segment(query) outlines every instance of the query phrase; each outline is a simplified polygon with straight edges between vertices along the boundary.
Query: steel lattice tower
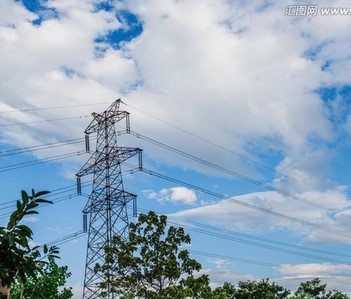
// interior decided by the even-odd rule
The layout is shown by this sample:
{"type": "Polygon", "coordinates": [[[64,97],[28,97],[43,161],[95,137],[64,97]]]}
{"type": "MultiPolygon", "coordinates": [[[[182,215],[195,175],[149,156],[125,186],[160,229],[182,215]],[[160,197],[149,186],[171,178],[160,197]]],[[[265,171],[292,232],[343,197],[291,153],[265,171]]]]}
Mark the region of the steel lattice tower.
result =
{"type": "MultiPolygon", "coordinates": [[[[103,264],[105,263],[104,247],[111,242],[111,238],[115,235],[121,235],[127,237],[129,223],[127,205],[129,202],[133,202],[133,211],[136,215],[135,207],[136,195],[124,191],[122,177],[121,164],[128,159],[135,155],[139,155],[139,170],[142,170],[142,162],[141,158],[142,150],[138,148],[119,147],[117,143],[117,135],[122,132],[116,132],[115,124],[123,119],[126,119],[126,129],[124,132],[130,133],[129,116],[128,112],[119,110],[121,101],[119,98],[106,110],[102,114],[92,113],[93,120],[88,126],[85,131],[86,137],[86,151],[89,152],[89,134],[97,132],[96,150],[77,174],[78,191],[79,195],[81,192],[80,177],[93,173],[93,185],[92,192],[86,205],[83,211],[85,218],[85,229],[87,229],[87,216],[89,217],[87,250],[84,283],[83,299],[91,299],[100,298],[100,294],[101,290],[98,284],[104,281],[104,276],[100,273],[95,273],[94,268],[96,263],[103,264]]],[[[111,294],[107,294],[107,298],[116,298],[111,294]]]]}

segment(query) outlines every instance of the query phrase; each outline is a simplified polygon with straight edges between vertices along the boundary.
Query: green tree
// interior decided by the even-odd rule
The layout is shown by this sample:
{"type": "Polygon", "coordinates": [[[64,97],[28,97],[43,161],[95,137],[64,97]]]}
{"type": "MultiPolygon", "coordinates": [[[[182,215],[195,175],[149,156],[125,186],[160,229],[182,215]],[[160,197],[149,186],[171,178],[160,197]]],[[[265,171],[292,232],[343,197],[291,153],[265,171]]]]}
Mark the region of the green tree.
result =
{"type": "Polygon", "coordinates": [[[64,287],[67,279],[72,275],[68,270],[67,266],[58,266],[54,258],[50,257],[49,262],[45,264],[41,264],[39,269],[36,272],[35,278],[31,277],[27,279],[23,292],[21,289],[21,284],[18,282],[14,284],[12,294],[12,298],[16,299],[20,298],[21,290],[23,293],[23,297],[27,299],[37,299],[41,298],[46,299],[67,299],[72,298],[73,294],[71,288],[64,287]]]}
{"type": "Polygon", "coordinates": [[[222,286],[215,288],[212,292],[212,299],[235,299],[236,289],[234,285],[230,283],[226,282],[222,286]]]}
{"type": "Polygon", "coordinates": [[[261,298],[270,299],[286,299],[290,293],[290,291],[274,283],[269,282],[269,278],[258,282],[249,280],[244,282],[239,282],[234,298],[237,299],[263,299],[261,298]]]}
{"type": "Polygon", "coordinates": [[[333,290],[335,291],[329,293],[327,299],[350,299],[350,297],[345,294],[340,292],[336,290],[333,290]]]}
{"type": "Polygon", "coordinates": [[[296,298],[298,298],[311,295],[313,298],[318,299],[325,299],[326,291],[326,284],[321,284],[320,278],[316,278],[310,281],[302,282],[295,293],[296,298]]]}
{"type": "Polygon", "coordinates": [[[56,246],[48,248],[45,244],[42,249],[39,246],[31,247],[29,243],[33,236],[32,230],[26,225],[22,224],[24,217],[29,215],[38,214],[36,208],[41,204],[51,204],[51,202],[41,197],[49,193],[48,191],[43,191],[36,193],[33,189],[31,195],[29,195],[23,190],[21,191],[22,199],[17,201],[16,205],[16,209],[11,215],[8,223],[6,227],[0,227],[0,282],[2,286],[6,286],[10,289],[14,282],[18,281],[23,287],[29,277],[35,278],[38,270],[43,263],[45,263],[44,258],[47,257],[57,258],[58,250],[56,246]]]}
{"type": "Polygon", "coordinates": [[[290,299],[304,299],[308,298],[319,299],[350,299],[347,295],[335,290],[333,291],[327,291],[326,289],[327,285],[325,284],[321,284],[321,282],[319,278],[315,278],[315,279],[301,283],[299,287],[292,298],[290,299]]]}
{"type": "Polygon", "coordinates": [[[146,298],[150,299],[157,298],[170,298],[174,299],[183,298],[210,298],[211,289],[209,287],[209,280],[207,275],[202,275],[196,278],[193,274],[201,269],[201,265],[194,259],[190,259],[188,250],[180,247],[184,244],[189,244],[191,240],[189,235],[185,233],[183,228],[167,227],[167,217],[163,215],[159,216],[153,212],[146,214],[141,214],[136,223],[131,223],[129,227],[129,234],[126,240],[119,236],[114,236],[111,245],[106,247],[105,263],[102,265],[97,264],[94,271],[101,271],[105,277],[105,281],[101,283],[101,288],[105,290],[101,295],[106,296],[107,292],[119,295],[123,298],[146,298]]]}

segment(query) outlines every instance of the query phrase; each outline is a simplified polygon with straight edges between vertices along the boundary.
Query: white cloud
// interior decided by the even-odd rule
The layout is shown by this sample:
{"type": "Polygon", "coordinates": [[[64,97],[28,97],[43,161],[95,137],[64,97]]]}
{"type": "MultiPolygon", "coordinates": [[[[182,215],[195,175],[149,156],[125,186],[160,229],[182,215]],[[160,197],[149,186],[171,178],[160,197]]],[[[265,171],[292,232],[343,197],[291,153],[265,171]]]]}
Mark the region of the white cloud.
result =
{"type": "Polygon", "coordinates": [[[322,284],[327,284],[327,288],[330,290],[337,290],[351,294],[351,289],[347,281],[351,271],[351,266],[347,264],[333,264],[325,263],[319,264],[311,263],[309,264],[295,264],[297,265],[285,264],[280,266],[276,269],[281,276],[276,281],[282,285],[293,290],[296,290],[299,284],[302,282],[314,279],[315,278],[320,278],[322,284]]]}
{"type": "Polygon", "coordinates": [[[208,261],[214,265],[216,269],[226,269],[226,267],[230,264],[228,260],[220,258],[216,258],[208,261]]]}
{"type": "MultiPolygon", "coordinates": [[[[338,290],[350,294],[351,290],[348,281],[351,269],[350,265],[344,264],[335,264],[323,263],[321,264],[295,264],[297,265],[283,264],[275,269],[278,273],[278,275],[270,278],[270,281],[282,286],[294,292],[302,282],[308,281],[316,278],[320,278],[322,284],[327,284],[327,290],[338,290]]],[[[206,274],[210,276],[212,287],[222,286],[224,282],[229,282],[236,285],[240,281],[245,281],[249,280],[254,281],[258,281],[266,277],[257,277],[253,275],[242,273],[238,273],[228,269],[222,268],[217,268],[213,269],[205,269],[201,270],[201,274],[206,274]]]]}
{"type": "Polygon", "coordinates": [[[176,202],[178,202],[190,204],[194,203],[197,199],[196,194],[193,190],[183,187],[172,187],[171,190],[170,200],[176,202]]]}
{"type": "Polygon", "coordinates": [[[25,222],[29,222],[34,223],[40,221],[39,217],[35,216],[25,216],[25,218],[23,219],[25,222]]]}
{"type": "MultiPolygon", "coordinates": [[[[35,14],[27,12],[19,2],[6,1],[2,2],[0,10],[5,11],[8,17],[1,18],[0,27],[0,37],[3,41],[0,45],[2,71],[0,75],[0,98],[3,107],[8,106],[3,111],[27,108],[35,108],[104,102],[117,98],[116,90],[123,89],[129,79],[126,75],[129,63],[127,59],[120,58],[121,54],[115,53],[107,53],[106,58],[95,58],[95,38],[121,26],[112,12],[99,12],[93,13],[92,3],[88,1],[51,1],[47,3],[59,11],[59,18],[45,19],[40,26],[33,25],[30,21],[36,18],[35,14]],[[114,74],[106,68],[105,77],[101,78],[101,68],[103,64],[115,69],[114,74]]],[[[62,122],[57,125],[50,123],[44,126],[33,125],[28,131],[26,127],[7,127],[3,132],[4,136],[10,143],[22,146],[37,144],[42,140],[66,138],[81,136],[85,126],[74,120],[62,122]],[[70,128],[63,131],[62,127],[70,128]]],[[[29,112],[4,114],[7,123],[25,122],[35,119],[54,119],[59,117],[90,115],[91,107],[80,110],[81,115],[77,115],[77,110],[56,110],[41,112],[29,112]]]]}
{"type": "Polygon", "coordinates": [[[182,113],[182,120],[185,127],[194,128],[201,122],[214,139],[216,135],[211,129],[212,123],[216,123],[217,136],[223,140],[221,133],[231,134],[243,142],[248,141],[247,137],[251,138],[269,136],[281,139],[286,147],[294,149],[306,145],[306,139],[310,133],[316,133],[324,138],[330,138],[331,132],[323,115],[321,103],[311,93],[317,82],[314,78],[323,77],[317,66],[301,57],[304,48],[308,47],[308,42],[302,38],[296,40],[294,32],[288,19],[274,7],[268,15],[247,11],[239,5],[226,5],[222,2],[207,1],[181,2],[167,2],[160,7],[158,1],[149,1],[147,6],[134,5],[145,22],[145,31],[130,47],[131,54],[137,62],[145,87],[157,94],[163,94],[162,101],[167,101],[167,108],[173,104],[172,114],[164,111],[173,120],[182,113]],[[175,108],[185,102],[188,111],[192,111],[191,116],[184,111],[175,108]],[[248,27],[242,34],[234,34],[237,27],[248,27]],[[236,18],[238,10],[245,15],[244,20],[236,18]],[[228,29],[224,21],[230,22],[235,28],[228,29]],[[247,23],[246,17],[255,19],[255,23],[247,23]],[[211,117],[205,114],[211,106],[211,117]],[[165,73],[164,68],[172,71],[165,73]],[[294,37],[294,44],[289,43],[294,37]],[[259,44],[261,51],[256,51],[259,44]],[[153,57],[152,64],[149,57],[153,57]]]}
{"type": "Polygon", "coordinates": [[[317,192],[307,192],[288,197],[272,191],[273,192],[260,192],[238,196],[226,199],[213,204],[181,211],[171,215],[174,216],[197,219],[234,230],[266,232],[280,230],[284,229],[309,240],[315,242],[350,242],[350,236],[348,232],[348,228],[351,219],[347,216],[349,212],[349,203],[339,191],[317,192]]]}
{"type": "Polygon", "coordinates": [[[349,275],[351,272],[351,265],[347,264],[330,264],[328,263],[318,264],[299,264],[295,265],[285,264],[278,267],[277,269],[284,277],[288,277],[292,276],[297,277],[303,276],[301,277],[320,277],[334,275],[349,275]]]}
{"type": "Polygon", "coordinates": [[[72,299],[81,299],[83,295],[83,285],[73,284],[75,285],[70,285],[68,284],[67,286],[72,288],[73,295],[72,299]]]}
{"type": "Polygon", "coordinates": [[[210,284],[212,288],[217,288],[215,287],[223,286],[223,283],[228,282],[233,284],[237,284],[240,281],[254,280],[258,280],[261,278],[256,277],[256,276],[245,273],[240,273],[231,271],[227,269],[216,269],[218,268],[213,269],[205,268],[207,269],[202,269],[199,274],[202,275],[202,274],[209,275],[210,280],[210,284]]]}
{"type": "MultiPolygon", "coordinates": [[[[115,4],[121,8],[126,8],[137,14],[143,25],[143,33],[117,51],[105,43],[106,51],[100,58],[95,56],[95,39],[109,31],[124,27],[116,18],[113,11],[94,12],[91,1],[51,1],[46,4],[57,10],[59,17],[45,20],[38,27],[28,22],[38,17],[19,4],[7,0],[2,2],[1,11],[8,12],[1,18],[0,35],[4,41],[0,47],[2,71],[0,78],[1,101],[13,107],[48,106],[53,104],[90,103],[113,100],[123,94],[126,101],[144,111],[182,127],[189,131],[250,157],[252,153],[266,154],[271,150],[280,151],[284,154],[278,170],[296,176],[306,175],[313,184],[321,178],[310,171],[305,172],[306,163],[298,163],[294,169],[288,168],[296,161],[310,161],[310,157],[318,155],[320,150],[315,149],[311,135],[325,142],[332,142],[335,135],[326,116],[323,104],[313,91],[321,86],[346,82],[341,74],[335,75],[333,68],[340,66],[347,68],[349,62],[345,55],[339,55],[348,44],[346,29],[350,22],[347,18],[333,18],[333,26],[329,26],[330,18],[319,16],[312,18],[289,18],[284,15],[285,5],[267,2],[264,6],[261,2],[219,1],[131,1],[115,4]],[[327,58],[334,62],[330,73],[320,70],[327,58]],[[314,60],[303,54],[322,44],[314,60]]],[[[140,129],[147,134],[151,133],[161,140],[203,157],[244,171],[244,167],[230,155],[218,155],[218,148],[202,147],[193,138],[180,133],[149,119],[143,114],[134,113],[132,117],[132,126],[140,129]]],[[[71,130],[58,130],[58,126],[48,126],[39,130],[33,126],[20,145],[44,136],[72,133],[71,128],[78,128],[73,132],[78,135],[84,128],[72,120],[63,125],[71,130]]],[[[170,164],[169,154],[154,150],[148,154],[170,164]]],[[[21,140],[13,137],[18,129],[8,128],[5,138],[17,143],[21,140]]],[[[209,171],[179,158],[178,165],[209,171]]],[[[14,114],[7,116],[8,121],[15,120],[14,114]]],[[[328,172],[328,165],[323,165],[323,171],[328,172]]],[[[324,149],[326,158],[329,153],[324,149]]]]}
{"type": "Polygon", "coordinates": [[[156,200],[160,202],[169,202],[185,204],[193,204],[197,201],[197,197],[195,192],[193,190],[183,187],[174,187],[167,189],[165,188],[158,191],[148,190],[143,190],[143,193],[150,199],[156,200]]]}

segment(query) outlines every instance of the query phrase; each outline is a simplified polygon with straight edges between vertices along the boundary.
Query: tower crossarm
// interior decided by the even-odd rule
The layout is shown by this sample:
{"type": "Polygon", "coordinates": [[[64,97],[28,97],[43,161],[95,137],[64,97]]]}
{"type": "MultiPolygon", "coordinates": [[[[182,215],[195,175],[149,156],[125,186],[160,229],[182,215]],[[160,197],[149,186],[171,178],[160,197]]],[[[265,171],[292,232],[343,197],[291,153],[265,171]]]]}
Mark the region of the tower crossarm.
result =
{"type": "Polygon", "coordinates": [[[126,122],[127,132],[131,131],[130,130],[129,117],[129,112],[119,110],[120,103],[122,103],[121,99],[119,99],[114,102],[113,102],[109,108],[102,113],[101,114],[97,113],[92,113],[93,119],[86,129],[84,134],[89,134],[97,132],[100,129],[113,125],[124,118],[126,118],[126,122]]]}
{"type": "Polygon", "coordinates": [[[140,155],[142,153],[142,149],[137,148],[125,147],[110,148],[112,149],[108,153],[102,152],[96,152],[92,154],[92,155],[76,175],[77,177],[81,177],[87,175],[102,171],[105,171],[107,164],[108,164],[110,168],[122,163],[128,159],[138,154],[140,155]]]}

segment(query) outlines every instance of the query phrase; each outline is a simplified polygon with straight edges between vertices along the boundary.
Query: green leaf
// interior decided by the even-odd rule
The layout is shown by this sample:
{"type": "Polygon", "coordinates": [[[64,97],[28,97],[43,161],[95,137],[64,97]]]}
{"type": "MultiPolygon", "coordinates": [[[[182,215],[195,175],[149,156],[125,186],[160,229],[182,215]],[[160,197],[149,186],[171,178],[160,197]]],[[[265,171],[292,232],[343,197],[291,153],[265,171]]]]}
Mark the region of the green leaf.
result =
{"type": "Polygon", "coordinates": [[[34,193],[36,194],[32,196],[36,198],[38,197],[42,197],[40,196],[46,195],[50,193],[50,191],[40,191],[36,193],[34,193]]]}
{"type": "Polygon", "coordinates": [[[30,211],[28,211],[24,214],[28,215],[35,214],[39,214],[39,212],[34,210],[30,211]]]}
{"type": "Polygon", "coordinates": [[[39,206],[39,204],[38,204],[33,201],[32,201],[28,203],[27,206],[27,210],[30,210],[35,208],[39,206]]]}
{"type": "Polygon", "coordinates": [[[29,200],[29,198],[27,192],[26,192],[23,190],[21,190],[22,199],[25,204],[27,204],[29,200]]]}
{"type": "Polygon", "coordinates": [[[33,201],[36,203],[40,203],[53,204],[53,202],[48,200],[42,199],[37,199],[33,201]]]}
{"type": "Polygon", "coordinates": [[[23,206],[21,202],[18,200],[17,199],[16,206],[18,211],[22,211],[23,210],[23,206]]]}
{"type": "Polygon", "coordinates": [[[17,228],[18,228],[23,232],[24,232],[26,236],[30,236],[34,233],[32,231],[28,226],[24,225],[18,225],[17,228]]]}

